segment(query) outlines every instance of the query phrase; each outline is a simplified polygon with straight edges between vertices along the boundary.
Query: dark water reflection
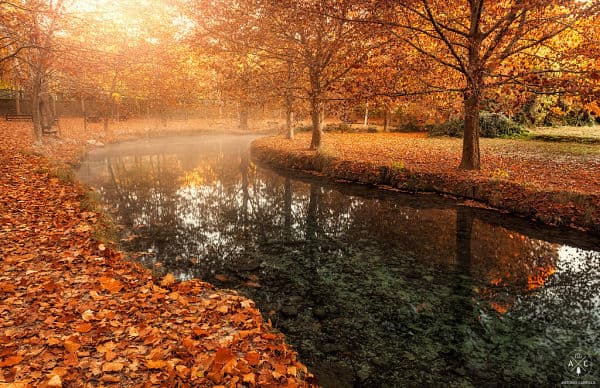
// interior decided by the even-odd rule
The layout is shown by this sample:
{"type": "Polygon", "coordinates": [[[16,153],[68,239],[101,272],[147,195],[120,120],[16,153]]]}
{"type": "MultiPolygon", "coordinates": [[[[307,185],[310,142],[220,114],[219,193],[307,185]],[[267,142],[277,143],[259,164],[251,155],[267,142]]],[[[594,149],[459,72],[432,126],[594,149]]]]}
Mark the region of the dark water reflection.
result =
{"type": "MultiPolygon", "coordinates": [[[[94,185],[125,228],[124,245],[140,262],[160,273],[171,272],[182,279],[200,278],[222,287],[235,289],[255,300],[265,317],[283,332],[324,386],[484,385],[545,384],[584,378],[569,375],[565,368],[569,353],[576,349],[597,354],[600,341],[600,241],[588,235],[540,227],[495,212],[468,208],[433,195],[421,196],[387,193],[362,187],[340,185],[263,168],[250,161],[248,137],[220,137],[202,136],[127,143],[92,152],[79,171],[83,181],[94,185]]],[[[585,378],[598,381],[597,369],[585,378]]]]}

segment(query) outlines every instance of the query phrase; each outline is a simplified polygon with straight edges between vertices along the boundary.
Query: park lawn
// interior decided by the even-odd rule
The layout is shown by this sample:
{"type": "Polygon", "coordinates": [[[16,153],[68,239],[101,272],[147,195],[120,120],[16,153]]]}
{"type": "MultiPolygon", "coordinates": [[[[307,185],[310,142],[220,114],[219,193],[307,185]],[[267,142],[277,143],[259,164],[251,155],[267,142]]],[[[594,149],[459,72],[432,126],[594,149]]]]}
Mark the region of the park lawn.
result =
{"type": "Polygon", "coordinates": [[[365,183],[385,185],[412,191],[433,191],[477,200],[498,208],[507,210],[551,224],[565,225],[600,231],[600,145],[561,143],[508,139],[481,139],[481,153],[482,169],[478,171],[458,171],[462,148],[462,140],[452,138],[428,138],[423,134],[381,133],[373,134],[361,133],[357,134],[325,133],[320,151],[309,151],[310,133],[300,133],[293,142],[280,136],[257,140],[253,145],[253,153],[258,159],[283,167],[316,171],[334,178],[365,183]]]}
{"type": "Polygon", "coordinates": [[[593,126],[589,126],[575,127],[570,126],[552,127],[540,127],[528,128],[528,131],[532,134],[537,135],[560,136],[567,136],[577,138],[577,137],[584,138],[595,138],[600,140],[600,125],[593,126]]]}
{"type": "Polygon", "coordinates": [[[30,124],[0,124],[0,319],[0,386],[22,387],[99,386],[192,386],[235,385],[312,386],[310,375],[280,334],[274,333],[251,301],[232,292],[219,290],[198,280],[179,283],[170,275],[154,280],[149,270],[127,261],[110,241],[102,242],[96,238],[106,227],[105,216],[86,202],[86,190],[69,178],[69,167],[83,151],[86,137],[66,139],[47,138],[42,146],[33,147],[30,124]]]}

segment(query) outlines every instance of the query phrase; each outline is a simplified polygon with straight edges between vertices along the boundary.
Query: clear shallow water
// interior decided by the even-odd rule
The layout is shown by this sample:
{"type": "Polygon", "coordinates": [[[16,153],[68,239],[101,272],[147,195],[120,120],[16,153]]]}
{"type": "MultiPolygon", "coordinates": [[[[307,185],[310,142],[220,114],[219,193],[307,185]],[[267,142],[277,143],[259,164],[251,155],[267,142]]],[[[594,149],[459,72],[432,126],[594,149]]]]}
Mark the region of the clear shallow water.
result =
{"type": "Polygon", "coordinates": [[[225,288],[232,288],[255,300],[264,317],[282,332],[325,387],[430,385],[485,386],[559,383],[566,380],[595,380],[597,384],[600,323],[600,240],[589,235],[539,226],[504,214],[461,206],[457,202],[432,195],[419,196],[385,192],[360,186],[341,185],[287,172],[277,172],[253,163],[249,154],[250,137],[205,135],[124,143],[91,152],[77,173],[81,180],[93,186],[124,227],[123,245],[131,256],[159,274],[171,272],[181,279],[199,278],[225,288]],[[585,378],[569,367],[570,353],[578,349],[595,360],[596,366],[585,378]]]}

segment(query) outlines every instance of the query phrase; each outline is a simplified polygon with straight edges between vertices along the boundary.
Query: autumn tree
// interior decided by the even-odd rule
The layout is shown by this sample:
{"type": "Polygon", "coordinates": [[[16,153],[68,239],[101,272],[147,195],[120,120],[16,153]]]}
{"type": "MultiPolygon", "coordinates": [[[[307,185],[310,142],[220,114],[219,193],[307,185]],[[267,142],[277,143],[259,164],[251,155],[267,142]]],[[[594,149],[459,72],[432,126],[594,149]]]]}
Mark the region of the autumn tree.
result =
{"type": "Polygon", "coordinates": [[[65,14],[65,4],[63,0],[49,0],[47,1],[33,1],[27,2],[27,14],[26,18],[29,28],[26,37],[27,44],[30,48],[25,55],[18,55],[18,60],[27,65],[31,92],[33,127],[34,135],[37,142],[41,141],[43,130],[52,126],[55,118],[55,113],[50,106],[50,85],[52,72],[59,46],[57,36],[59,31],[64,28],[67,21],[65,14]]]}
{"type": "Polygon", "coordinates": [[[54,113],[51,109],[49,88],[52,65],[55,59],[58,47],[57,34],[66,24],[65,9],[65,4],[63,0],[16,0],[11,2],[7,1],[0,1],[0,63],[12,61],[12,73],[19,73],[13,78],[19,78],[27,87],[30,91],[32,96],[32,111],[34,134],[36,141],[41,141],[42,128],[50,127],[54,119],[54,113]]]}
{"type": "Polygon", "coordinates": [[[141,113],[143,103],[147,116],[156,111],[164,121],[166,117],[166,109],[195,101],[195,96],[199,95],[203,68],[197,65],[197,59],[177,37],[179,26],[174,21],[179,15],[162,2],[140,2],[136,0],[125,0],[112,4],[104,13],[85,7],[77,10],[78,18],[72,22],[66,37],[68,48],[56,66],[61,89],[82,100],[82,110],[86,113],[86,99],[94,100],[98,104],[94,113],[103,116],[105,134],[110,132],[110,119],[120,120],[121,115],[121,103],[128,100],[141,113]]]}
{"type": "Polygon", "coordinates": [[[252,1],[217,0],[219,1],[185,1],[180,4],[180,8],[193,24],[194,28],[187,38],[193,50],[208,53],[211,58],[211,67],[215,74],[215,86],[221,100],[234,100],[237,106],[240,129],[244,130],[248,129],[251,110],[259,104],[268,100],[270,92],[267,87],[267,74],[272,71],[272,63],[261,54],[257,42],[263,39],[259,34],[257,23],[259,12],[252,1]]]}
{"type": "Polygon", "coordinates": [[[0,64],[13,59],[23,51],[34,47],[23,40],[22,35],[29,27],[26,23],[26,18],[28,10],[22,6],[19,2],[0,1],[0,64]]]}
{"type": "Polygon", "coordinates": [[[465,122],[462,159],[459,168],[468,170],[480,168],[479,133],[479,112],[484,91],[507,84],[526,84],[537,75],[565,71],[559,63],[539,59],[545,55],[541,51],[549,42],[560,40],[568,31],[576,31],[581,20],[598,11],[598,3],[573,0],[567,1],[526,1],[515,0],[499,2],[491,2],[483,0],[453,1],[429,0],[407,1],[377,1],[370,18],[358,18],[362,21],[385,26],[391,34],[411,50],[402,56],[411,55],[421,56],[460,76],[460,82],[455,84],[436,83],[436,79],[420,81],[431,91],[456,91],[462,93],[465,122]],[[539,66],[534,68],[520,65],[533,61],[539,66]]]}
{"type": "MultiPolygon", "coordinates": [[[[193,10],[192,14],[214,45],[242,59],[254,54],[263,62],[276,61],[283,66],[273,66],[267,73],[280,73],[280,87],[275,89],[284,99],[288,137],[293,137],[291,126],[294,101],[299,97],[307,100],[310,105],[312,128],[311,149],[318,149],[321,143],[324,108],[336,85],[367,60],[371,50],[385,43],[377,39],[372,26],[362,26],[351,22],[347,19],[361,10],[353,1],[303,1],[246,0],[242,1],[221,0],[208,2],[191,2],[186,5],[193,10]]],[[[240,77],[240,86],[244,89],[245,77],[240,77]]],[[[239,66],[243,71],[243,60],[239,66]]]]}
{"type": "Polygon", "coordinates": [[[309,102],[312,127],[311,149],[317,149],[321,146],[322,130],[322,123],[325,105],[335,87],[353,71],[363,65],[373,50],[386,44],[386,40],[378,39],[377,28],[351,23],[349,19],[362,11],[361,6],[350,0],[338,1],[306,1],[302,2],[265,0],[259,2],[263,11],[265,31],[271,37],[266,43],[265,50],[289,63],[293,64],[304,71],[304,93],[309,102]]]}

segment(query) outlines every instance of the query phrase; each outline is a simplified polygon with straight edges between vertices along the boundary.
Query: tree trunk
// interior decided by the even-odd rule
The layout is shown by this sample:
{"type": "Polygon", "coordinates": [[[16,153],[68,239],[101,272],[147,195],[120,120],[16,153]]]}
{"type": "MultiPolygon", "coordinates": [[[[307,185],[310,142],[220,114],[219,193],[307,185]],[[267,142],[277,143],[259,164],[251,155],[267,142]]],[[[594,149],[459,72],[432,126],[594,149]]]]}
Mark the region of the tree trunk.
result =
{"type": "Polygon", "coordinates": [[[384,132],[388,132],[389,120],[389,110],[387,106],[385,106],[384,109],[384,115],[383,130],[384,132]]]}
{"type": "Polygon", "coordinates": [[[32,102],[31,111],[33,123],[34,138],[36,143],[41,142],[42,138],[42,129],[41,116],[39,107],[40,103],[41,85],[41,80],[39,76],[35,76],[33,81],[32,90],[32,102]]]}
{"type": "Polygon", "coordinates": [[[310,91],[309,95],[310,99],[311,116],[312,126],[312,135],[310,149],[313,150],[317,150],[321,145],[321,141],[323,133],[322,128],[323,110],[321,82],[321,76],[319,66],[316,64],[311,64],[309,67],[310,91]]]}
{"type": "Polygon", "coordinates": [[[105,134],[109,134],[108,133],[110,129],[109,124],[109,118],[107,112],[104,116],[103,121],[103,129],[105,134]]]}
{"type": "Polygon", "coordinates": [[[17,94],[15,100],[15,106],[16,114],[19,115],[21,114],[20,94],[20,91],[17,91],[17,94]]]}
{"type": "Polygon", "coordinates": [[[58,117],[57,113],[56,102],[56,98],[54,95],[50,95],[50,96],[52,103],[52,121],[58,117]]]}
{"type": "Polygon", "coordinates": [[[369,115],[368,102],[365,105],[364,122],[363,124],[364,128],[367,128],[368,124],[369,115]]]}
{"type": "Polygon", "coordinates": [[[245,131],[249,130],[248,129],[248,122],[249,114],[247,102],[243,101],[240,104],[239,121],[240,119],[239,126],[240,130],[245,131]]]}
{"type": "Polygon", "coordinates": [[[291,109],[287,108],[286,109],[286,128],[287,138],[293,141],[294,137],[294,129],[293,125],[294,113],[291,109]]]}
{"type": "Polygon", "coordinates": [[[484,69],[481,62],[481,49],[483,38],[481,31],[481,17],[483,4],[483,0],[470,2],[470,29],[467,46],[468,50],[468,62],[464,74],[466,78],[466,88],[463,95],[464,101],[464,127],[462,159],[458,169],[464,170],[480,170],[479,123],[479,116],[482,90],[483,86],[484,69]]]}
{"type": "Polygon", "coordinates": [[[104,107],[103,116],[103,129],[105,134],[109,134],[108,133],[110,129],[109,124],[109,120],[111,108],[111,92],[106,98],[104,107]]]}
{"type": "Polygon", "coordinates": [[[81,108],[83,117],[84,131],[87,132],[87,116],[86,109],[85,98],[83,97],[81,97],[81,108]]]}
{"type": "Polygon", "coordinates": [[[288,139],[294,139],[293,116],[294,115],[293,108],[292,81],[293,83],[292,72],[292,62],[288,60],[287,65],[287,87],[285,97],[286,119],[286,130],[288,139]]]}
{"type": "Polygon", "coordinates": [[[312,150],[317,150],[321,145],[322,133],[323,135],[322,126],[322,110],[321,103],[317,97],[311,97],[311,109],[312,131],[312,136],[310,148],[312,150]]]}
{"type": "Polygon", "coordinates": [[[459,169],[468,170],[480,170],[480,165],[479,129],[479,123],[480,101],[481,97],[479,88],[469,88],[464,94],[464,124],[463,147],[462,158],[459,169]]]}
{"type": "Polygon", "coordinates": [[[51,96],[47,92],[43,91],[40,94],[38,107],[39,111],[40,123],[42,130],[42,134],[47,130],[51,128],[54,122],[55,116],[54,111],[53,104],[51,104],[51,96]]]}

